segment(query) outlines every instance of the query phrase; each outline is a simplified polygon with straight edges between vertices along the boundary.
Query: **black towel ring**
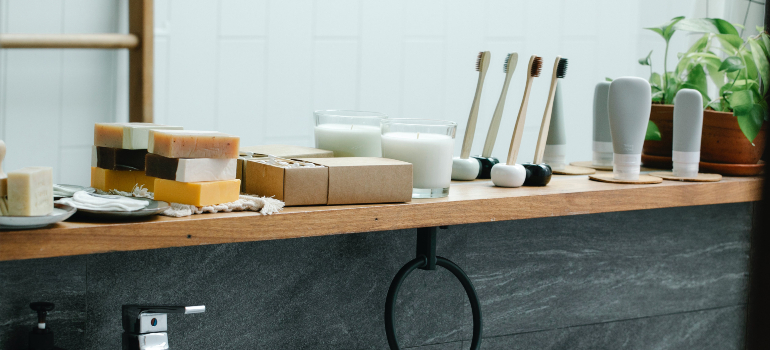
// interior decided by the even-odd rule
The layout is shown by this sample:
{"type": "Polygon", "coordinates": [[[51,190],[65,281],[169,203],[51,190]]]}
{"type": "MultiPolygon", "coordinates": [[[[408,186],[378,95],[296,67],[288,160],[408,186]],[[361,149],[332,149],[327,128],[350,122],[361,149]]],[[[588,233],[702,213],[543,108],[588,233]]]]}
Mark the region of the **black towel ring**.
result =
{"type": "Polygon", "coordinates": [[[418,229],[418,242],[417,246],[418,256],[403,266],[398,272],[391,283],[388,292],[385,305],[385,327],[388,342],[391,350],[401,350],[395,331],[395,305],[401,285],[411,272],[418,268],[429,270],[435,270],[435,265],[443,267],[451,272],[462,284],[468,297],[471,306],[473,319],[473,332],[470,350],[479,350],[482,340],[482,319],[480,303],[472,282],[461,268],[450,260],[435,255],[435,228],[418,229]],[[419,253],[427,251],[428,256],[419,253]],[[429,256],[432,250],[433,259],[429,256]],[[421,231],[433,229],[427,232],[421,231]]]}

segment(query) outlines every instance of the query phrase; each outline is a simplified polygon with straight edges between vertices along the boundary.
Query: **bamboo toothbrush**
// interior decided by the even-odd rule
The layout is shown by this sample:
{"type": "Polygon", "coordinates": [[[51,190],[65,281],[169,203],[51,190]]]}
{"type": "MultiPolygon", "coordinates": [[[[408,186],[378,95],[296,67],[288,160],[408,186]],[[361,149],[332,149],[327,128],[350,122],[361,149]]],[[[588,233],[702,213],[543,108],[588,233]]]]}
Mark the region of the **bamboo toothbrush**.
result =
{"type": "Polygon", "coordinates": [[[557,56],[554,63],[552,78],[548,99],[543,118],[541,122],[541,127],[536,146],[534,159],[532,164],[525,164],[524,166],[527,170],[528,175],[524,185],[527,186],[544,186],[550,181],[552,170],[547,164],[543,164],[542,161],[550,123],[554,97],[559,78],[564,78],[566,74],[568,59],[557,56]]]}
{"type": "Polygon", "coordinates": [[[469,158],[475,132],[476,125],[481,94],[486,73],[490,62],[491,54],[489,51],[479,52],[476,64],[476,70],[479,71],[479,76],[476,90],[466,128],[460,158],[453,158],[452,177],[453,180],[474,180],[478,175],[480,165],[478,160],[469,158]]]}
{"type": "Polygon", "coordinates": [[[482,154],[483,155],[474,157],[480,162],[481,168],[478,179],[489,179],[492,166],[500,162],[497,158],[491,157],[501,121],[503,113],[510,81],[517,65],[518,57],[518,53],[509,53],[506,58],[503,69],[505,76],[504,85],[491,121],[482,154]]]}
{"type": "Polygon", "coordinates": [[[513,133],[507,159],[505,164],[496,164],[491,171],[491,179],[496,186],[505,187],[519,187],[523,184],[526,177],[526,172],[523,166],[516,164],[520,144],[523,133],[532,83],[534,78],[539,76],[542,68],[542,59],[534,54],[529,60],[526,83],[521,105],[513,133]]]}

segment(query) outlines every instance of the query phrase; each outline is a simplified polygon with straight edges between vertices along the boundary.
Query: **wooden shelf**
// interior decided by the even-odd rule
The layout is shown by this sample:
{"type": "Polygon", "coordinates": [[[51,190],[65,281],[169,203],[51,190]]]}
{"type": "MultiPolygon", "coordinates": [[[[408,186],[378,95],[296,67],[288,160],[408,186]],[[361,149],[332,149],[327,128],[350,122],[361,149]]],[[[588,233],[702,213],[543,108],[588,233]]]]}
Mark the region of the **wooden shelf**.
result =
{"type": "Polygon", "coordinates": [[[182,218],[155,216],[144,221],[124,222],[65,222],[43,229],[20,231],[0,231],[0,261],[16,260],[135,250],[280,239],[436,226],[622,211],[754,201],[760,200],[762,179],[758,177],[726,177],[719,183],[692,183],[668,181],[654,185],[621,185],[589,181],[586,176],[555,176],[548,186],[537,188],[526,187],[511,189],[493,187],[490,181],[477,181],[452,184],[449,197],[438,199],[419,199],[409,203],[335,206],[291,207],[278,214],[266,216],[251,212],[206,214],[182,218]]]}

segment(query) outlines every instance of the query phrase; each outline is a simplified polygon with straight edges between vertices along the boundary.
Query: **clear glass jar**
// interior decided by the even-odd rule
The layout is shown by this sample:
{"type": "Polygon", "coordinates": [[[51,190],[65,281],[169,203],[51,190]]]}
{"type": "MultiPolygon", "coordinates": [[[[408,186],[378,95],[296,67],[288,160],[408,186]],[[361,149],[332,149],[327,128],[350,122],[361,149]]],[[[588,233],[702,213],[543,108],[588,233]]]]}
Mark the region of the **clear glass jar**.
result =
{"type": "Polygon", "coordinates": [[[394,118],[381,120],[382,146],[383,157],[405,161],[413,164],[413,198],[436,198],[448,196],[451,179],[455,133],[456,133],[457,124],[451,121],[420,119],[394,118]]]}
{"type": "Polygon", "coordinates": [[[333,151],[335,157],[382,157],[380,131],[380,121],[389,117],[384,114],[375,112],[340,110],[320,110],[314,112],[315,122],[315,127],[314,131],[316,148],[333,151]]]}

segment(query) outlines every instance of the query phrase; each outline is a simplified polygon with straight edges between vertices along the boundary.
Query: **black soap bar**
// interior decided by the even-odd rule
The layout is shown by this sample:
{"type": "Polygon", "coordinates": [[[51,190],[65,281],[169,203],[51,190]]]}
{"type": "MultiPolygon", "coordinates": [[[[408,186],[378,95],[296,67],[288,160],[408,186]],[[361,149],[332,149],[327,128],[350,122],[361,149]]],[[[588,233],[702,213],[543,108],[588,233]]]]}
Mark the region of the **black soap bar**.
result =
{"type": "Polygon", "coordinates": [[[145,157],[146,168],[145,173],[148,176],[177,181],[177,170],[179,162],[179,158],[171,158],[151,153],[147,153],[145,157]]]}
{"type": "Polygon", "coordinates": [[[145,170],[145,155],[148,153],[146,149],[131,150],[118,148],[102,147],[96,147],[97,159],[97,167],[110,170],[145,170]]]}

